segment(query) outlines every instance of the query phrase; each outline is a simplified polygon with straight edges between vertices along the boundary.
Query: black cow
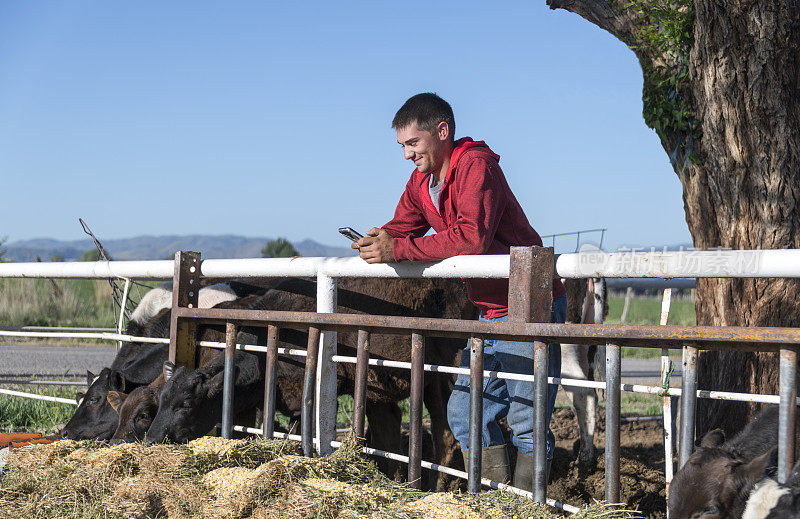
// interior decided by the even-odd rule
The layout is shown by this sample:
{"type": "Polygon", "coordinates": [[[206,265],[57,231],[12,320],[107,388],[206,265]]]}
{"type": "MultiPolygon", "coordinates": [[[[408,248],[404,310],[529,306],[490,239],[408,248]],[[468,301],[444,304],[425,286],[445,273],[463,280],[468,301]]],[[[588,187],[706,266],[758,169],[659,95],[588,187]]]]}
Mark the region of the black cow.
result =
{"type": "MultiPolygon", "coordinates": [[[[183,367],[175,367],[170,362],[165,363],[164,376],[165,382],[158,394],[158,411],[146,433],[147,443],[157,443],[165,441],[186,442],[211,432],[221,420],[222,412],[224,355],[218,355],[209,363],[194,370],[183,367]]],[[[263,403],[263,387],[264,381],[263,362],[256,356],[238,350],[234,356],[234,414],[249,411],[263,403]]]]}
{"type": "MultiPolygon", "coordinates": [[[[119,415],[106,399],[110,391],[125,393],[150,383],[160,375],[163,363],[168,359],[168,345],[134,341],[123,343],[110,367],[105,369],[96,377],[88,372],[87,383],[89,387],[85,394],[79,394],[77,398],[79,405],[73,416],[60,433],[64,439],[110,439],[118,425],[119,415]]],[[[171,283],[166,283],[146,293],[135,310],[126,328],[126,334],[139,337],[169,338],[170,328],[171,283]]],[[[202,287],[198,295],[200,306],[206,307],[244,297],[261,295],[280,280],[277,278],[262,278],[246,282],[234,281],[202,287]]]]}
{"type": "MultiPolygon", "coordinates": [[[[124,342],[110,368],[104,368],[96,378],[89,372],[87,378],[88,388],[86,393],[78,395],[78,408],[61,432],[62,437],[76,440],[89,439],[110,440],[118,424],[119,416],[106,399],[110,391],[125,393],[152,382],[161,373],[161,366],[168,356],[168,348],[166,344],[159,344],[132,342],[124,342]]],[[[170,314],[169,310],[163,310],[143,325],[133,322],[128,327],[128,332],[134,332],[137,336],[152,337],[169,337],[170,314]]]]}
{"type": "MultiPolygon", "coordinates": [[[[475,318],[475,309],[467,299],[463,284],[446,280],[341,279],[339,283],[337,312],[464,319],[475,318]]],[[[409,397],[410,383],[408,370],[370,367],[367,390],[367,417],[370,424],[369,441],[372,446],[394,452],[402,452],[403,446],[400,439],[401,414],[397,402],[409,397]]],[[[184,383],[173,382],[170,386],[173,396],[159,396],[159,410],[154,423],[160,424],[156,431],[148,431],[147,440],[159,441],[163,438],[189,439],[187,431],[203,435],[202,427],[195,428],[184,422],[190,414],[181,406],[193,400],[180,398],[189,394],[191,383],[208,384],[189,371],[181,371],[184,383]]],[[[430,414],[437,462],[448,466],[458,448],[447,424],[445,411],[452,381],[449,376],[429,373],[425,377],[425,404],[430,414]]],[[[251,298],[249,304],[243,299],[222,304],[218,307],[312,312],[316,310],[316,282],[288,278],[259,298],[251,298]]],[[[304,358],[282,357],[277,364],[276,409],[294,420],[299,420],[304,376],[304,358]]],[[[373,334],[369,343],[372,358],[410,361],[410,336],[373,334]]],[[[427,341],[425,363],[455,365],[466,341],[431,337],[427,341]]],[[[355,365],[340,363],[338,367],[338,393],[353,393],[355,365]]],[[[305,331],[282,328],[279,339],[282,345],[305,349],[308,336],[305,331]]],[[[338,333],[338,350],[341,355],[356,356],[357,334],[353,332],[338,333]]],[[[248,334],[259,344],[265,344],[265,327],[243,327],[239,334],[248,334]]],[[[205,340],[224,341],[224,331],[218,327],[216,340],[211,337],[213,329],[207,329],[205,340]]],[[[382,468],[389,473],[396,473],[398,466],[386,466],[382,468]]],[[[262,397],[263,389],[256,391],[262,397]]]]}
{"type": "Polygon", "coordinates": [[[672,518],[692,518],[717,519],[742,517],[749,494],[762,473],[771,466],[771,452],[777,444],[778,432],[778,406],[769,406],[761,412],[740,432],[726,443],[724,433],[717,428],[704,436],[699,447],[676,474],[670,486],[669,501],[669,513],[672,518]]]}

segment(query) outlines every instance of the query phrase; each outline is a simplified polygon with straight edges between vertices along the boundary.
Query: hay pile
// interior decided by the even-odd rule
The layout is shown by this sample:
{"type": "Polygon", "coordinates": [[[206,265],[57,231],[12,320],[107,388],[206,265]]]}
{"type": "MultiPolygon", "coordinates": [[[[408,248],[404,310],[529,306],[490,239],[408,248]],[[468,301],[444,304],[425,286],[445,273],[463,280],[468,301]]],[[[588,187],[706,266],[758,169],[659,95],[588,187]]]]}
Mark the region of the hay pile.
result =
{"type": "MultiPolygon", "coordinates": [[[[476,495],[430,494],[415,491],[389,480],[379,473],[373,463],[361,455],[356,445],[350,441],[329,457],[309,459],[298,455],[298,446],[293,442],[257,440],[225,440],[218,438],[202,438],[185,445],[158,445],[126,444],[110,447],[100,442],[80,442],[65,440],[48,445],[33,445],[13,451],[0,481],[0,518],[187,518],[191,517],[238,518],[406,518],[476,519],[510,517],[552,517],[554,513],[522,498],[499,492],[487,492],[476,495]]],[[[612,512],[596,507],[583,512],[582,517],[630,518],[627,512],[612,512]]]]}

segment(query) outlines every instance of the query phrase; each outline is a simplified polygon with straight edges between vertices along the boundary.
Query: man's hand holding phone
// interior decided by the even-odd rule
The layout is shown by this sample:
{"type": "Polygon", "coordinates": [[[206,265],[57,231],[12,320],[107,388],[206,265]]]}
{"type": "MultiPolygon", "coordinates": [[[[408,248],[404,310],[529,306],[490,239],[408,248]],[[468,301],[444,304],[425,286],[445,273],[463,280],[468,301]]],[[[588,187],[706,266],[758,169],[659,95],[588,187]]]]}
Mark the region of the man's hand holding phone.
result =
{"type": "Polygon", "coordinates": [[[368,263],[386,263],[395,261],[393,253],[393,237],[384,230],[377,228],[372,228],[366,234],[366,236],[351,244],[351,248],[360,250],[358,255],[368,263]]]}

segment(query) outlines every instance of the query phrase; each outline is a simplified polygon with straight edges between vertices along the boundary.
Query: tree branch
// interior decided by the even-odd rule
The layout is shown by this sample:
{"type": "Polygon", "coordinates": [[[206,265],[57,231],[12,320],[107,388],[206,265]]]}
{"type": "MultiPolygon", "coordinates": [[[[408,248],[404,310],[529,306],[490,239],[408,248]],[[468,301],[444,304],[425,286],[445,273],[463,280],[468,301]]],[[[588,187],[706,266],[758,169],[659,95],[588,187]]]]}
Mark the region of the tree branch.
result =
{"type": "Polygon", "coordinates": [[[547,5],[552,9],[563,9],[576,14],[610,33],[631,47],[634,41],[632,31],[633,25],[633,21],[630,17],[615,12],[607,0],[547,0],[547,5]]]}

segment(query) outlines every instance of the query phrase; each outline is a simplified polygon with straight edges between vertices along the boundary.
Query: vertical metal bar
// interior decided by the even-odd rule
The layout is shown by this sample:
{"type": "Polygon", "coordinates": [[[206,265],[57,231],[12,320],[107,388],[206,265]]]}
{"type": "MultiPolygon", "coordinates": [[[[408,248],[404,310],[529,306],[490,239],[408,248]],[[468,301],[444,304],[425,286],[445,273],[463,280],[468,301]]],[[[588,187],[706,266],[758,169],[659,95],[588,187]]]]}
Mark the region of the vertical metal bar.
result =
{"type": "MultiPolygon", "coordinates": [[[[315,394],[317,404],[315,413],[316,431],[316,447],[318,454],[324,455],[332,452],[331,442],[336,439],[336,421],[338,401],[337,386],[337,367],[331,358],[337,353],[337,333],[333,331],[323,331],[316,376],[317,380],[315,394]]],[[[335,313],[337,308],[337,279],[320,272],[317,276],[317,313],[335,313]]]]}
{"type": "Polygon", "coordinates": [[[223,438],[230,439],[233,428],[233,396],[235,384],[235,379],[234,358],[238,328],[234,323],[226,322],[226,344],[224,352],[223,396],[222,409],[222,429],[221,433],[223,438]]]}
{"type": "Polygon", "coordinates": [[[534,453],[533,496],[535,502],[545,503],[546,498],[547,476],[546,466],[547,460],[546,444],[548,425],[547,407],[548,379],[548,347],[546,343],[535,341],[534,346],[534,424],[533,431],[534,453]]]}
{"type": "Polygon", "coordinates": [[[625,299],[621,317],[620,321],[623,325],[626,323],[629,307],[633,293],[633,287],[627,287],[625,299]]]}
{"type": "MultiPolygon", "coordinates": [[[[120,305],[120,311],[117,330],[118,333],[121,334],[123,330],[126,308],[131,282],[130,278],[125,278],[125,283],[124,283],[122,299],[120,305]]],[[[123,341],[117,341],[117,345],[116,349],[118,353],[123,341]]]]}
{"type": "MultiPolygon", "coordinates": [[[[661,352],[661,383],[666,392],[662,396],[664,450],[665,454],[665,476],[667,495],[669,497],[669,488],[673,475],[674,466],[673,461],[673,418],[672,399],[666,391],[670,383],[670,373],[672,369],[672,362],[669,356],[669,348],[663,348],[661,352]]],[[[671,302],[671,288],[666,288],[663,292],[660,321],[660,325],[665,326],[668,320],[671,302]]]]}
{"type": "Polygon", "coordinates": [[[469,448],[468,473],[468,492],[479,492],[481,487],[482,461],[483,388],[484,354],[484,339],[477,337],[472,337],[470,341],[470,397],[469,420],[469,448]]]}
{"type": "MultiPolygon", "coordinates": [[[[179,251],[175,255],[172,308],[197,308],[198,304],[201,274],[201,256],[199,252],[179,251]]],[[[196,365],[196,321],[189,319],[177,319],[175,312],[172,312],[170,326],[169,360],[179,366],[184,366],[193,369],[196,365]]]]}
{"type": "Polygon", "coordinates": [[[692,453],[695,437],[695,425],[697,394],[697,368],[698,348],[691,344],[684,345],[683,355],[682,378],[681,407],[680,442],[679,449],[679,469],[685,464],[692,453]]]}
{"type": "Polygon", "coordinates": [[[421,461],[422,445],[421,438],[422,412],[424,385],[424,367],[425,345],[424,336],[415,332],[412,336],[411,363],[411,391],[409,453],[408,482],[411,487],[417,489],[421,488],[421,461]]]}
{"type": "Polygon", "coordinates": [[[779,388],[780,400],[778,446],[778,477],[779,483],[785,483],[792,469],[795,458],[795,446],[796,404],[797,390],[796,386],[797,374],[797,350],[793,347],[785,347],[780,349],[780,375],[779,388]]]}
{"type": "Polygon", "coordinates": [[[265,380],[263,409],[262,428],[262,437],[268,439],[272,439],[274,435],[275,405],[276,383],[277,353],[279,329],[274,325],[268,325],[267,342],[267,348],[265,366],[265,380]]]}
{"type": "Polygon", "coordinates": [[[619,455],[620,413],[620,389],[621,369],[620,346],[609,343],[606,348],[606,396],[605,467],[605,500],[611,504],[620,503],[619,455]]]}
{"type": "Polygon", "coordinates": [[[355,436],[360,442],[365,438],[365,417],[366,385],[369,363],[369,343],[370,341],[369,332],[365,330],[358,330],[358,336],[357,355],[355,379],[353,420],[352,429],[355,436]]]}
{"type": "MultiPolygon", "coordinates": [[[[552,306],[552,283],[554,271],[554,256],[552,247],[511,247],[510,256],[509,292],[509,322],[532,322],[547,323],[551,322],[552,306]]],[[[533,497],[536,502],[544,503],[546,499],[546,465],[547,461],[546,442],[548,425],[547,406],[548,347],[546,343],[534,342],[534,421],[533,438],[534,456],[533,497]]]]}
{"type": "Polygon", "coordinates": [[[315,452],[313,439],[314,423],[314,401],[318,356],[319,352],[320,332],[319,328],[314,327],[310,327],[308,335],[307,354],[304,381],[301,415],[301,434],[303,453],[305,457],[313,457],[315,452]]]}

